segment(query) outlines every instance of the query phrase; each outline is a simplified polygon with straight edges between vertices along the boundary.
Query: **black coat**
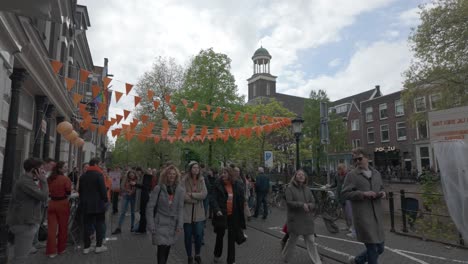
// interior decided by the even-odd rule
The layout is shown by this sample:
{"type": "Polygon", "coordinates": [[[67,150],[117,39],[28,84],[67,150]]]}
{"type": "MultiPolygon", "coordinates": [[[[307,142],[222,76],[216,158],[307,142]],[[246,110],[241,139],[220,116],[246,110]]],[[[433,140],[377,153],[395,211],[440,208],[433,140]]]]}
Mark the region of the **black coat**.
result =
{"type": "Polygon", "coordinates": [[[104,213],[105,211],[106,204],[108,201],[104,179],[103,174],[95,170],[89,170],[80,177],[79,184],[80,206],[82,214],[95,214],[104,213]]]}
{"type": "MultiPolygon", "coordinates": [[[[240,181],[235,181],[233,184],[233,217],[234,229],[241,228],[245,230],[246,226],[244,214],[244,207],[245,199],[244,194],[245,192],[243,183],[240,181]]],[[[210,201],[210,205],[213,209],[215,215],[219,210],[224,214],[222,215],[227,215],[227,204],[228,194],[224,186],[223,180],[219,177],[214,183],[212,195],[210,201]]],[[[213,217],[213,226],[220,226],[216,223],[220,218],[213,217]]]]}

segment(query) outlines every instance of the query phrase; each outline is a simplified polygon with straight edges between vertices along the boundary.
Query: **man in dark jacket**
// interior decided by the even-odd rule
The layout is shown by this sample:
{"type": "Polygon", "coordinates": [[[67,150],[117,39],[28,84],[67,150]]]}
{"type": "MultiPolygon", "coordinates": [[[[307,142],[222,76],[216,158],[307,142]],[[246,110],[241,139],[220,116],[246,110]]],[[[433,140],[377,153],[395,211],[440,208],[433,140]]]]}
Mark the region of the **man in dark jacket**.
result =
{"type": "Polygon", "coordinates": [[[256,178],[255,184],[255,188],[257,200],[257,205],[255,209],[255,213],[252,217],[258,218],[260,206],[263,204],[263,219],[266,219],[268,214],[268,207],[266,199],[268,194],[270,190],[270,180],[268,176],[264,174],[264,168],[259,166],[258,171],[258,175],[256,178]]]}
{"type": "Polygon", "coordinates": [[[138,225],[138,229],[136,231],[137,234],[142,234],[146,233],[146,228],[147,224],[146,217],[146,209],[149,199],[149,195],[152,190],[152,184],[153,176],[150,168],[146,173],[143,174],[143,169],[139,167],[135,169],[139,174],[144,176],[143,177],[141,183],[142,184],[136,184],[137,188],[141,189],[140,204],[140,220],[138,225]]]}
{"type": "Polygon", "coordinates": [[[104,235],[106,206],[108,201],[103,173],[100,167],[101,160],[96,157],[90,160],[88,170],[79,178],[79,185],[80,205],[83,215],[84,229],[84,248],[83,253],[87,254],[92,250],[90,237],[93,232],[93,226],[95,227],[96,233],[96,247],[95,252],[100,253],[106,251],[108,248],[102,245],[104,235]]]}

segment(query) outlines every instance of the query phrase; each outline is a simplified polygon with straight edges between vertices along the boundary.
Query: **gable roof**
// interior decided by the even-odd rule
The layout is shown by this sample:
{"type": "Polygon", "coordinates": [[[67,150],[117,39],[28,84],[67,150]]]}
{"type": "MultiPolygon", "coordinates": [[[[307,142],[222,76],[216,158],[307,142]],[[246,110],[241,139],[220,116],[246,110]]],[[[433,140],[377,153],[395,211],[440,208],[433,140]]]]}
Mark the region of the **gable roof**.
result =
{"type": "Polygon", "coordinates": [[[300,116],[302,116],[304,109],[304,103],[306,98],[305,98],[294,96],[278,93],[276,93],[276,94],[270,97],[263,96],[259,96],[252,99],[247,102],[247,105],[253,105],[258,103],[262,103],[269,102],[274,99],[281,103],[285,108],[294,113],[300,116]]]}
{"type": "Polygon", "coordinates": [[[357,106],[359,106],[361,101],[368,100],[374,97],[378,97],[381,96],[379,88],[377,92],[377,88],[375,88],[363,92],[358,94],[357,94],[347,97],[331,102],[330,105],[332,107],[347,103],[351,104],[353,100],[357,106]]]}

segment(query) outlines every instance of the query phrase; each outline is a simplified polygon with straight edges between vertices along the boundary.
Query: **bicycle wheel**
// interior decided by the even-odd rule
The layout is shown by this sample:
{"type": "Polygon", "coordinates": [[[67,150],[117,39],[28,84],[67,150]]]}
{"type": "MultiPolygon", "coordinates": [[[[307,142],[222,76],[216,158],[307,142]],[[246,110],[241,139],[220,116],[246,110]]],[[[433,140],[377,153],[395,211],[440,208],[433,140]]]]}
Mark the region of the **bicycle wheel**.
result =
{"type": "Polygon", "coordinates": [[[332,221],[336,221],[340,216],[341,208],[339,204],[335,199],[331,198],[328,197],[325,202],[323,206],[323,211],[326,216],[332,221]]]}

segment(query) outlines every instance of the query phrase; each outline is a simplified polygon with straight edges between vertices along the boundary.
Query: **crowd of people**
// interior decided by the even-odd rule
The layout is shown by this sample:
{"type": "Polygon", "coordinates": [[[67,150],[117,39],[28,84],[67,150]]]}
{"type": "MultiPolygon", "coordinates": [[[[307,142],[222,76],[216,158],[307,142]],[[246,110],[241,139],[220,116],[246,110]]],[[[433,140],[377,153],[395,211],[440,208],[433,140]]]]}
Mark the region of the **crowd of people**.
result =
{"type": "MultiPolygon", "coordinates": [[[[15,184],[7,221],[11,232],[14,236],[14,254],[13,263],[25,263],[28,254],[37,252],[38,230],[43,220],[43,211],[47,212],[47,228],[46,255],[52,259],[66,251],[70,222],[77,221],[81,225],[83,249],[83,254],[100,253],[108,250],[105,244],[107,229],[106,221],[112,214],[118,216],[118,226],[111,233],[116,236],[128,230],[136,234],[150,233],[152,242],[157,248],[157,263],[167,263],[170,250],[178,239],[179,235],[183,237],[188,264],[202,264],[201,250],[203,246],[207,221],[211,221],[216,238],[212,259],[216,263],[220,263],[222,258],[224,237],[227,232],[227,264],[234,264],[236,258],[235,247],[248,239],[243,230],[251,217],[267,219],[269,210],[266,198],[271,190],[270,180],[261,166],[255,176],[245,174],[240,167],[232,165],[215,170],[193,161],[188,164],[185,172],[181,172],[173,162],[166,162],[160,170],[152,169],[144,170],[140,167],[107,169],[98,157],[84,164],[81,172],[74,168],[69,174],[66,162],[29,158],[24,163],[24,174],[15,184]],[[79,196],[79,217],[70,220],[69,196],[79,196]],[[130,210],[130,229],[125,228],[126,213],[130,210]],[[257,204],[251,204],[254,196],[257,204]],[[137,210],[140,216],[137,222],[137,210]]],[[[385,195],[380,173],[368,165],[368,156],[361,148],[352,152],[356,167],[349,171],[343,164],[338,167],[337,189],[338,199],[342,205],[347,225],[353,236],[365,244],[366,250],[358,256],[349,258],[349,263],[377,263],[378,257],[384,251],[384,238],[381,200],[385,195]]],[[[316,203],[308,185],[308,178],[304,170],[297,170],[285,189],[285,198],[287,209],[287,219],[284,230],[286,234],[282,241],[282,255],[285,263],[293,263],[295,247],[299,236],[303,237],[311,261],[317,264],[322,263],[315,241],[314,214],[316,203]]]]}

